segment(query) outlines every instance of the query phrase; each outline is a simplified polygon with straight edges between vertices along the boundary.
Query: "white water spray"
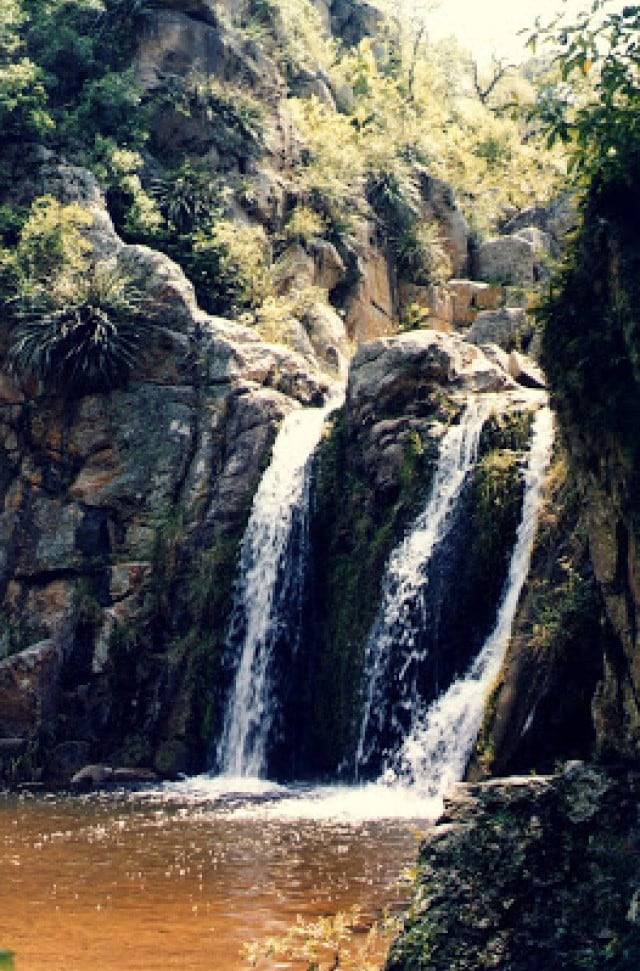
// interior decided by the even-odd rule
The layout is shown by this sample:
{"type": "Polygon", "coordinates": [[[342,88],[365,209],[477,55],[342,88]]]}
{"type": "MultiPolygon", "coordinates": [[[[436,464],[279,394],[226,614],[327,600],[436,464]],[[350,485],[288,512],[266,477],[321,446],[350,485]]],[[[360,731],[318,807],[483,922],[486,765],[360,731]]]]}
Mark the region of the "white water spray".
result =
{"type": "Polygon", "coordinates": [[[271,666],[274,647],[293,618],[294,629],[299,630],[302,600],[309,497],[311,457],[318,444],[327,415],[341,405],[342,395],[336,393],[324,408],[307,408],[293,411],[284,419],[273,449],[271,460],[255,495],[248,524],[241,544],[239,574],[227,638],[227,650],[237,650],[239,661],[226,711],[223,732],[217,748],[217,763],[222,774],[235,777],[260,777],[265,771],[266,746],[275,713],[275,701],[272,697],[271,666]],[[292,556],[291,546],[294,529],[299,535],[298,557],[292,556]]]}
{"type": "MultiPolygon", "coordinates": [[[[420,660],[416,634],[424,624],[422,594],[428,582],[428,568],[433,552],[446,535],[451,523],[451,517],[466,479],[476,462],[481,430],[490,413],[499,407],[497,395],[473,396],[462,414],[459,423],[450,427],[441,440],[437,469],[427,504],[408,534],[392,553],[387,566],[382,603],[367,643],[365,658],[365,677],[366,691],[355,762],[356,774],[365,766],[375,746],[375,733],[388,716],[382,700],[392,652],[401,653],[405,659],[403,670],[420,660]]],[[[413,707],[417,702],[409,685],[404,704],[413,707]]]]}
{"type": "Polygon", "coordinates": [[[440,795],[452,783],[462,778],[479,729],[488,691],[498,672],[507,648],[520,595],[528,573],[540,506],[544,479],[549,465],[554,436],[553,415],[545,405],[536,413],[525,480],[522,515],[495,626],[478,655],[464,676],[452,684],[416,723],[404,742],[390,774],[394,777],[410,782],[429,796],[440,795]]]}

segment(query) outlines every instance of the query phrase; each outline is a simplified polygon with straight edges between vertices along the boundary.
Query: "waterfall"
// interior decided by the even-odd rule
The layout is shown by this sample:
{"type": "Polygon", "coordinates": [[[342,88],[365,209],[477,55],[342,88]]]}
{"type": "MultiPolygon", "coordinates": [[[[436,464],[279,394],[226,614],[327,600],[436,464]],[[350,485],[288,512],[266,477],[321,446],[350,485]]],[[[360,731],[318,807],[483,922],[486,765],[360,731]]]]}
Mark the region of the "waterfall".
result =
{"type": "MultiPolygon", "coordinates": [[[[469,473],[475,465],[481,430],[490,413],[497,408],[499,399],[494,395],[472,396],[458,422],[448,429],[440,444],[438,463],[429,497],[424,509],[405,538],[392,553],[387,566],[381,605],[366,646],[364,672],[365,695],[355,760],[356,776],[366,771],[376,751],[380,733],[389,730],[389,723],[397,720],[402,707],[409,716],[418,703],[415,676],[424,652],[418,643],[418,633],[424,626],[424,592],[429,580],[428,569],[433,552],[445,537],[452,521],[452,514],[469,473]],[[385,697],[386,686],[392,676],[400,686],[400,699],[392,706],[385,697]],[[392,656],[402,667],[391,674],[389,670],[392,656]]],[[[395,735],[402,737],[407,728],[397,723],[395,735]]]]}
{"type": "Polygon", "coordinates": [[[525,473],[525,487],[521,519],[495,626],[465,675],[453,683],[449,688],[415,723],[390,769],[389,776],[406,779],[430,795],[439,795],[453,782],[461,779],[480,726],[487,694],[500,668],[508,643],[520,595],[528,573],[545,475],[549,465],[554,436],[553,416],[549,408],[545,406],[540,408],[535,417],[527,467],[525,473]]]}
{"type": "Polygon", "coordinates": [[[226,651],[237,659],[235,678],[226,709],[223,730],[217,749],[217,765],[223,775],[238,777],[261,777],[266,771],[266,748],[276,711],[276,700],[273,696],[272,665],[276,645],[286,642],[289,652],[294,652],[301,627],[302,599],[306,564],[311,457],[319,441],[326,416],[341,405],[341,395],[335,393],[324,408],[297,409],[285,417],[275,442],[270,463],[256,492],[240,551],[239,573],[226,641],[226,651]]]}

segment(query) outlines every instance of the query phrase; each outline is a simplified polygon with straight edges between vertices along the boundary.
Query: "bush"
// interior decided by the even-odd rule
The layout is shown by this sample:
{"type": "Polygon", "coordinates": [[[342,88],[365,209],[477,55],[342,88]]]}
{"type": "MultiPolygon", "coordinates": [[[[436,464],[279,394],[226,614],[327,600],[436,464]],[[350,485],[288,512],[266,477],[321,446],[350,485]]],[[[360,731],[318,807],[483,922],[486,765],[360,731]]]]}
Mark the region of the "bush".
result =
{"type": "Polygon", "coordinates": [[[8,358],[10,370],[19,377],[36,377],[46,389],[72,394],[106,390],[123,382],[135,364],[137,350],[149,323],[142,315],[142,293],[111,263],[92,264],[91,246],[81,233],[92,221],[91,214],[77,204],[64,205],[50,196],[35,199],[13,252],[4,250],[0,264],[2,285],[12,325],[8,358]]]}
{"type": "Polygon", "coordinates": [[[62,306],[40,292],[35,298],[22,300],[17,315],[18,322],[12,332],[8,357],[10,370],[20,377],[34,376],[46,389],[71,395],[107,391],[123,383],[136,364],[137,354],[150,322],[142,315],[142,296],[129,279],[111,265],[99,264],[83,277],[75,280],[75,291],[62,306]]]}

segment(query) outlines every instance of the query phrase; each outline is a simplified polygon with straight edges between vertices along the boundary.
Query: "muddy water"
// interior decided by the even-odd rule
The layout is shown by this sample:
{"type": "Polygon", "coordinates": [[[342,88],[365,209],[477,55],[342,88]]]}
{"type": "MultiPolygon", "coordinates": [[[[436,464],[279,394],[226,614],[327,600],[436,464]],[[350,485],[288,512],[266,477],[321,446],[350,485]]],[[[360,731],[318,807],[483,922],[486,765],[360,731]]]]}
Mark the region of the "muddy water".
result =
{"type": "MultiPolygon", "coordinates": [[[[0,947],[16,952],[16,971],[143,971],[177,968],[187,971],[238,971],[249,966],[240,956],[241,944],[283,931],[301,915],[314,918],[358,905],[369,915],[399,900],[398,877],[415,856],[420,821],[409,818],[363,818],[389,815],[373,791],[357,799],[358,807],[345,810],[341,791],[305,793],[277,790],[235,796],[202,790],[176,787],[153,792],[80,797],[0,795],[0,947]]],[[[404,802],[402,812],[407,816],[419,815],[404,802]]]]}

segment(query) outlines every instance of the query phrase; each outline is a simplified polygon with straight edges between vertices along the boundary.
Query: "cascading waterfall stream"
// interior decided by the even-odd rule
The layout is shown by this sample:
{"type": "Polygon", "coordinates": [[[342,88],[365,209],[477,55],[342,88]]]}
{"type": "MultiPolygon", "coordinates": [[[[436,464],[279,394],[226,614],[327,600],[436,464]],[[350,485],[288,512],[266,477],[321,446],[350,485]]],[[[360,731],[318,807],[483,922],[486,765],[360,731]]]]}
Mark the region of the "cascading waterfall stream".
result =
{"type": "Polygon", "coordinates": [[[266,772],[266,747],[275,712],[275,700],[272,696],[271,670],[275,646],[284,635],[294,642],[299,631],[305,571],[311,458],[320,438],[325,420],[342,402],[342,391],[335,391],[325,407],[295,410],[285,417],[275,442],[270,463],[255,494],[248,524],[241,544],[239,574],[226,642],[227,650],[238,658],[236,673],[226,710],[223,731],[217,749],[217,766],[223,775],[235,777],[260,777],[266,772]]]}
{"type": "Polygon", "coordinates": [[[415,723],[391,767],[393,775],[412,784],[429,796],[441,795],[451,783],[461,780],[480,725],[488,691],[500,668],[509,640],[521,591],[528,573],[540,506],[545,476],[549,466],[554,437],[554,424],[551,410],[545,405],[536,413],[525,477],[525,487],[521,519],[495,626],[466,674],[455,682],[415,723]]]}
{"type": "Polygon", "coordinates": [[[365,657],[365,696],[355,760],[356,775],[360,774],[371,757],[377,735],[392,715],[384,701],[385,684],[389,676],[389,664],[392,653],[403,658],[403,668],[398,675],[398,680],[407,680],[401,704],[412,709],[417,702],[415,688],[406,676],[409,668],[419,665],[421,649],[417,645],[417,632],[424,624],[424,609],[423,594],[428,582],[428,569],[433,552],[446,535],[451,522],[451,516],[468,475],[476,463],[479,440],[483,426],[490,413],[502,407],[499,396],[488,394],[471,397],[457,424],[447,430],[440,444],[438,463],[431,491],[424,509],[405,538],[392,553],[387,566],[382,603],[367,643],[365,657]]]}

